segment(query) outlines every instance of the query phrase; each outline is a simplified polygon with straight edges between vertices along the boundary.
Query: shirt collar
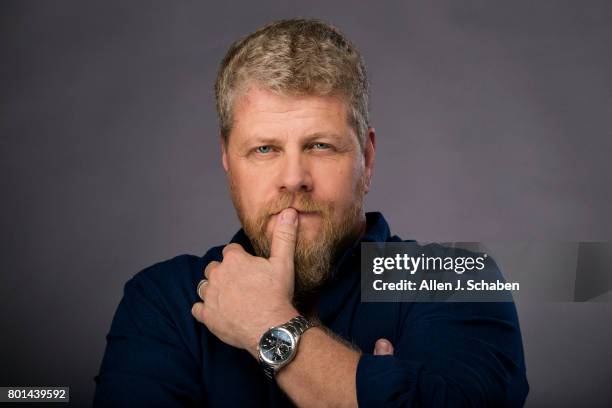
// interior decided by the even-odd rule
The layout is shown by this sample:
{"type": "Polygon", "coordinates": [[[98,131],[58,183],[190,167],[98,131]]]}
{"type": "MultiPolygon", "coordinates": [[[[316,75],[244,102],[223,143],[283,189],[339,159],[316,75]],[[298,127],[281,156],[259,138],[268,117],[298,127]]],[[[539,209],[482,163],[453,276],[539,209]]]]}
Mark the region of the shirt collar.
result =
{"type": "Polygon", "coordinates": [[[390,230],[388,224],[383,216],[380,212],[366,212],[366,231],[362,238],[361,237],[361,242],[385,242],[389,239],[390,235],[390,230]]]}

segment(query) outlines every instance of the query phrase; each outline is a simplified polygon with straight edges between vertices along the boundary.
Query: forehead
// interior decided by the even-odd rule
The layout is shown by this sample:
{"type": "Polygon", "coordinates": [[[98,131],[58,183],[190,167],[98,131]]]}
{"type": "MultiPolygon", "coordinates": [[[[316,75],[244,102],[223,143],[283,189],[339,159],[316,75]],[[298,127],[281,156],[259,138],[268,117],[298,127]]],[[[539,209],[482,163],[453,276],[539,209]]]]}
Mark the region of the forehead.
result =
{"type": "Polygon", "coordinates": [[[290,136],[295,137],[316,134],[332,134],[351,136],[352,132],[347,120],[347,105],[341,98],[329,96],[303,95],[281,95],[267,89],[259,87],[251,87],[236,98],[233,111],[233,120],[232,137],[245,138],[264,132],[269,136],[290,136]]]}

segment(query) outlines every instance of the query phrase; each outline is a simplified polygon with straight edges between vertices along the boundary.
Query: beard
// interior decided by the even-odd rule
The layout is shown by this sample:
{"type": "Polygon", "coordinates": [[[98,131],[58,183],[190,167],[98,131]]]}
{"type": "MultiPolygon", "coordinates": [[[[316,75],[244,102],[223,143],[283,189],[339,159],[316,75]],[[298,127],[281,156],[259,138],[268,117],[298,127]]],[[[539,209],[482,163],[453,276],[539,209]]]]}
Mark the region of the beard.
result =
{"type": "Polygon", "coordinates": [[[310,193],[292,193],[284,191],[268,203],[252,218],[247,217],[236,186],[230,173],[228,173],[231,196],[241,224],[253,247],[255,254],[260,257],[269,258],[270,254],[271,242],[266,233],[268,224],[272,216],[291,206],[301,212],[316,212],[321,219],[320,229],[316,236],[311,240],[306,239],[305,233],[298,224],[294,261],[295,282],[294,287],[294,303],[300,303],[304,299],[313,294],[328,281],[331,275],[333,265],[344,250],[359,238],[363,209],[363,201],[365,194],[365,177],[360,178],[354,189],[354,198],[349,208],[345,210],[336,208],[333,202],[316,201],[310,193]]]}

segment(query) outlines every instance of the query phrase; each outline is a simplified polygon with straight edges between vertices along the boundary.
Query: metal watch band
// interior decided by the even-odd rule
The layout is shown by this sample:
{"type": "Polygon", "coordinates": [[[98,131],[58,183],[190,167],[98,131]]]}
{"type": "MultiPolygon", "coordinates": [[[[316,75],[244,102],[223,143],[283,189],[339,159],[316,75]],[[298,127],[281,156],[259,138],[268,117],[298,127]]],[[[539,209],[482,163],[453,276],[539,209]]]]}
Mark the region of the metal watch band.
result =
{"type": "MultiPolygon", "coordinates": [[[[313,321],[307,320],[304,316],[298,315],[290,320],[286,323],[276,327],[281,327],[286,329],[291,332],[294,336],[296,340],[296,348],[299,344],[299,339],[302,334],[308,329],[317,325],[317,323],[313,321]]],[[[276,371],[275,367],[272,366],[260,359],[260,364],[266,376],[270,379],[274,379],[276,371]]]]}
{"type": "Polygon", "coordinates": [[[285,328],[291,332],[295,337],[299,337],[302,334],[308,329],[316,325],[315,323],[310,321],[303,316],[299,315],[279,327],[285,328]]]}
{"type": "Polygon", "coordinates": [[[266,377],[267,377],[272,380],[274,377],[275,371],[272,366],[263,361],[260,361],[260,365],[262,368],[266,377]]]}

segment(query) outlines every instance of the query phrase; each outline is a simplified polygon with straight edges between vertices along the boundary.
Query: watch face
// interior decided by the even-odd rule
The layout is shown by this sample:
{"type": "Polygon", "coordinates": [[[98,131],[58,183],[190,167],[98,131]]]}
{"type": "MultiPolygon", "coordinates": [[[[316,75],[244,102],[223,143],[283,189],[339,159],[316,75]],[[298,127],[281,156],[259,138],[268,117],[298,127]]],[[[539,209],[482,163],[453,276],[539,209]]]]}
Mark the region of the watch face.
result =
{"type": "Polygon", "coordinates": [[[259,344],[260,351],[260,355],[268,364],[277,365],[284,363],[293,355],[295,348],[295,340],[288,330],[281,328],[273,328],[264,334],[259,344]]]}

